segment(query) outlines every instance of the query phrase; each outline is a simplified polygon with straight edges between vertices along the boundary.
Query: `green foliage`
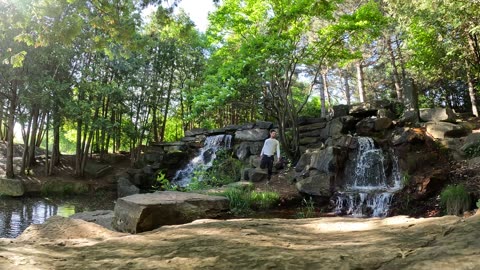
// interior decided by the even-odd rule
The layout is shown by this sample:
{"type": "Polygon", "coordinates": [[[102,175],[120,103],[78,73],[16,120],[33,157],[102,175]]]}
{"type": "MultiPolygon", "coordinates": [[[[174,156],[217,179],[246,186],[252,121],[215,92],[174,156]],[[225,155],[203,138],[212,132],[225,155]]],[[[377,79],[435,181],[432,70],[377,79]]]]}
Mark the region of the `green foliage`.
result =
{"type": "Polygon", "coordinates": [[[231,212],[237,215],[243,215],[249,213],[255,209],[259,209],[264,210],[269,209],[275,206],[278,202],[280,198],[278,193],[270,191],[263,192],[259,192],[255,191],[248,187],[233,187],[226,189],[223,193],[219,194],[226,197],[229,199],[231,212]]]}
{"type": "Polygon", "coordinates": [[[212,167],[206,170],[202,167],[198,167],[195,171],[191,181],[187,188],[189,190],[198,190],[205,189],[211,187],[217,187],[225,185],[239,181],[241,177],[242,162],[232,156],[232,151],[227,149],[220,149],[215,153],[216,157],[212,164],[212,167]]]}
{"type": "Polygon", "coordinates": [[[402,175],[401,182],[402,187],[405,187],[409,185],[411,181],[412,178],[411,177],[408,173],[405,173],[402,175]]]}
{"type": "Polygon", "coordinates": [[[311,218],[316,216],[315,208],[315,204],[311,196],[308,200],[307,202],[306,198],[303,198],[302,202],[302,206],[299,209],[296,215],[297,218],[311,218]]]}
{"type": "Polygon", "coordinates": [[[279,193],[275,192],[269,191],[262,192],[252,191],[250,196],[251,196],[252,203],[260,209],[264,209],[263,210],[272,208],[280,199],[279,193]]]}
{"type": "Polygon", "coordinates": [[[319,117],[321,114],[321,107],[320,98],[318,97],[311,97],[308,101],[305,106],[301,112],[301,115],[307,117],[319,117]]]}
{"type": "Polygon", "coordinates": [[[180,187],[176,185],[171,183],[166,177],[165,173],[161,172],[158,172],[155,182],[152,187],[153,189],[158,190],[163,190],[176,191],[180,190],[180,187]]]}
{"type": "Polygon", "coordinates": [[[441,192],[440,196],[440,200],[441,206],[446,213],[450,215],[461,215],[465,211],[469,210],[470,208],[471,199],[469,194],[463,185],[455,185],[453,186],[448,186],[441,192]]]}
{"type": "Polygon", "coordinates": [[[480,142],[477,142],[467,147],[464,151],[467,157],[471,158],[480,156],[480,142]]]}
{"type": "Polygon", "coordinates": [[[477,209],[480,209],[480,198],[478,201],[477,199],[476,205],[477,209]]]}

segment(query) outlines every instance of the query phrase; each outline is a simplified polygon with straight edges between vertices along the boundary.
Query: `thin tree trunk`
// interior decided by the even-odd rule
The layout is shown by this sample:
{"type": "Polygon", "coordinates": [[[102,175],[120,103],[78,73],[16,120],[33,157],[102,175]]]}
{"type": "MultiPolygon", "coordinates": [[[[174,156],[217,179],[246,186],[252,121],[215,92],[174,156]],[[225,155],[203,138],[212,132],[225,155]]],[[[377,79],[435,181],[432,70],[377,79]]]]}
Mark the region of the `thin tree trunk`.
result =
{"type": "Polygon", "coordinates": [[[49,149],[48,151],[49,143],[48,144],[49,136],[49,129],[48,131],[49,119],[48,114],[47,112],[46,119],[46,139],[45,146],[46,144],[45,151],[46,155],[45,156],[45,175],[48,176],[50,175],[49,156],[49,149]]]}
{"type": "Polygon", "coordinates": [[[24,148],[22,156],[22,161],[20,173],[21,175],[25,175],[28,166],[26,165],[30,162],[28,161],[29,143],[29,138],[31,130],[32,120],[33,122],[32,115],[28,121],[27,130],[25,133],[23,131],[24,127],[22,126],[23,139],[24,143],[24,148]]]}
{"type": "Polygon", "coordinates": [[[344,80],[345,96],[347,104],[348,105],[352,104],[351,103],[350,87],[349,86],[348,73],[347,69],[343,69],[343,78],[344,80]]]}
{"type": "Polygon", "coordinates": [[[10,100],[9,113],[7,121],[7,145],[6,168],[6,174],[7,178],[12,178],[15,176],[14,171],[13,161],[14,151],[14,133],[15,115],[17,99],[17,87],[16,82],[13,82],[11,89],[11,95],[10,100]]]}
{"type": "Polygon", "coordinates": [[[390,37],[386,37],[387,48],[389,52],[392,69],[394,83],[397,96],[397,100],[402,103],[404,102],[403,91],[400,80],[398,72],[398,70],[394,53],[391,43],[390,37]]]}
{"type": "Polygon", "coordinates": [[[75,172],[76,176],[81,176],[81,169],[82,153],[83,155],[82,148],[82,126],[83,124],[81,119],[77,120],[76,148],[75,165],[75,172]]]}
{"type": "Polygon", "coordinates": [[[363,103],[366,101],[366,97],[364,87],[364,80],[363,69],[361,61],[359,61],[355,63],[355,64],[357,72],[357,79],[359,98],[361,103],[363,103]]]}
{"type": "Polygon", "coordinates": [[[467,63],[467,77],[469,93],[472,109],[472,114],[476,117],[478,117],[479,116],[475,93],[475,89],[473,79],[471,75],[469,67],[467,63]]]}
{"type": "Polygon", "coordinates": [[[171,72],[169,80],[169,84],[168,88],[166,101],[164,114],[163,117],[162,127],[160,136],[162,143],[164,140],[165,136],[165,132],[166,124],[168,113],[170,103],[171,93],[173,88],[174,70],[174,65],[172,60],[172,65],[171,72]]]}
{"type": "MultiPolygon", "coordinates": [[[[407,79],[405,64],[405,60],[404,60],[401,48],[399,39],[397,38],[395,38],[395,39],[397,54],[401,69],[401,83],[403,89],[407,79]]],[[[405,100],[405,93],[403,93],[403,96],[405,100]]]]}
{"type": "Polygon", "coordinates": [[[321,117],[326,117],[326,102],[325,93],[326,89],[325,84],[326,84],[325,75],[324,77],[322,72],[322,84],[320,89],[320,93],[321,109],[321,117]]]}
{"type": "Polygon", "coordinates": [[[27,161],[27,170],[31,170],[30,169],[35,163],[35,148],[36,142],[35,144],[37,131],[38,129],[38,125],[39,109],[37,106],[33,106],[32,111],[32,118],[31,116],[32,126],[30,138],[29,149],[27,161]]]}

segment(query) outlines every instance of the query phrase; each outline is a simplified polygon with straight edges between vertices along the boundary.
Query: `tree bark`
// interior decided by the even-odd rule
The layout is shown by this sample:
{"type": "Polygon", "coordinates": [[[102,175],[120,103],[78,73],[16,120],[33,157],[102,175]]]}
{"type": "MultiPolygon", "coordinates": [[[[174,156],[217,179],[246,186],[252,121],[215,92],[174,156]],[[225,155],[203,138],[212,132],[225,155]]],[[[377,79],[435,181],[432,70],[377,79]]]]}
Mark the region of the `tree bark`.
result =
{"type": "Polygon", "coordinates": [[[364,79],[362,63],[363,62],[359,61],[354,65],[356,66],[357,74],[357,79],[359,98],[361,103],[364,103],[366,100],[366,96],[364,88],[364,79]]]}
{"type": "Polygon", "coordinates": [[[39,110],[38,106],[33,106],[32,109],[32,114],[31,118],[32,124],[29,147],[27,162],[27,170],[30,170],[31,166],[33,166],[35,162],[35,154],[36,136],[38,128],[38,124],[39,110]]]}
{"type": "Polygon", "coordinates": [[[344,82],[345,96],[347,104],[348,105],[352,104],[351,103],[350,87],[349,86],[348,73],[347,69],[343,69],[343,76],[344,82]]]}
{"type": "Polygon", "coordinates": [[[320,93],[321,111],[321,117],[326,117],[326,102],[325,93],[327,88],[326,85],[326,75],[325,77],[323,71],[322,73],[322,84],[320,89],[320,93]]]}
{"type": "Polygon", "coordinates": [[[7,178],[14,178],[15,174],[14,173],[13,159],[14,153],[14,131],[15,117],[17,98],[17,87],[16,82],[13,82],[11,86],[11,94],[10,99],[9,114],[7,120],[7,144],[6,167],[6,174],[7,178]]]}
{"type": "Polygon", "coordinates": [[[391,41],[390,37],[386,37],[387,48],[389,52],[391,65],[392,65],[392,71],[395,88],[397,97],[397,100],[402,103],[404,99],[403,95],[403,91],[400,80],[398,72],[398,70],[394,53],[391,43],[391,41]]]}
{"type": "Polygon", "coordinates": [[[479,116],[478,111],[475,92],[474,82],[470,72],[469,66],[467,64],[467,79],[468,83],[469,95],[471,103],[472,109],[472,114],[476,117],[478,117],[479,116]]]}

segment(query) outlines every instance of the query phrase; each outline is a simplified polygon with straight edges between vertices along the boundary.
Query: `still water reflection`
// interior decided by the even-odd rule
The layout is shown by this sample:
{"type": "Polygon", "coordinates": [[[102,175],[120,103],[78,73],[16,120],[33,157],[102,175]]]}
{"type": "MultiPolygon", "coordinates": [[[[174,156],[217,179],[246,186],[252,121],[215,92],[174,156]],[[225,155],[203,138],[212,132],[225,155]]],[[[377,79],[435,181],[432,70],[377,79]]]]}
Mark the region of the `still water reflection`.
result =
{"type": "Polygon", "coordinates": [[[0,238],[14,238],[21,234],[29,225],[42,223],[51,216],[56,215],[67,217],[79,212],[99,210],[113,210],[115,198],[115,193],[103,193],[98,195],[87,195],[59,198],[24,197],[18,198],[0,197],[0,238]]]}

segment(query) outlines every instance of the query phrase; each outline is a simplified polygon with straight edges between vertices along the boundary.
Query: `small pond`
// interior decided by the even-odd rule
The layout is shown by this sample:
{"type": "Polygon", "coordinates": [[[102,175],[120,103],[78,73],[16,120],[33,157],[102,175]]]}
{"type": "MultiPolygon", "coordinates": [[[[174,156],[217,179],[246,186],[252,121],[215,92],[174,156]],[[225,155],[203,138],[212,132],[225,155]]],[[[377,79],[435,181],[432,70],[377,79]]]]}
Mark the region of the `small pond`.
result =
{"type": "Polygon", "coordinates": [[[18,198],[4,197],[0,197],[0,238],[14,238],[20,235],[26,228],[32,224],[40,224],[53,215],[57,215],[67,217],[79,212],[99,210],[113,210],[116,197],[116,192],[103,191],[92,195],[82,195],[59,197],[22,197],[18,198]]]}

